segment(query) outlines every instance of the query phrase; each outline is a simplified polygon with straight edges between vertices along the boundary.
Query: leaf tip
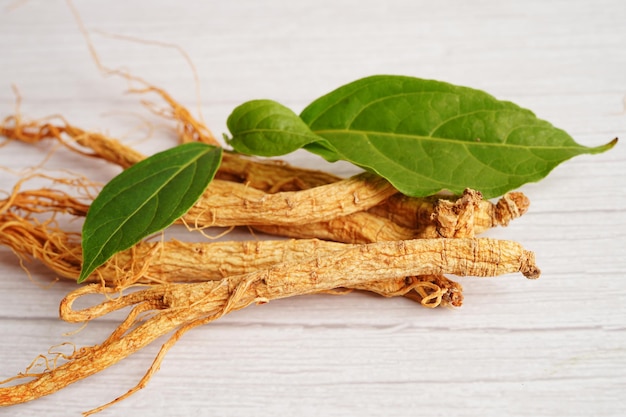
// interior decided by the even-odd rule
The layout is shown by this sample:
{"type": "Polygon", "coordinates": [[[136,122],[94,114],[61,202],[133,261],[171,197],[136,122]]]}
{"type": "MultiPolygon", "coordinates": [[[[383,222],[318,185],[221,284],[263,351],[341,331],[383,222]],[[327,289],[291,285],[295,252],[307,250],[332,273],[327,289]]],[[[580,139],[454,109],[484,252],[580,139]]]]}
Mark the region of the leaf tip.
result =
{"type": "Polygon", "coordinates": [[[607,144],[608,148],[609,149],[610,149],[615,146],[618,142],[618,137],[615,137],[612,141],[607,144]]]}
{"type": "Polygon", "coordinates": [[[77,280],[77,283],[80,284],[84,282],[90,274],[91,273],[84,268],[82,268],[79,276],[77,280]]]}
{"type": "Polygon", "coordinates": [[[592,153],[596,154],[598,153],[602,153],[611,149],[618,143],[618,139],[616,136],[615,138],[606,144],[593,148],[592,149],[592,153]]]}

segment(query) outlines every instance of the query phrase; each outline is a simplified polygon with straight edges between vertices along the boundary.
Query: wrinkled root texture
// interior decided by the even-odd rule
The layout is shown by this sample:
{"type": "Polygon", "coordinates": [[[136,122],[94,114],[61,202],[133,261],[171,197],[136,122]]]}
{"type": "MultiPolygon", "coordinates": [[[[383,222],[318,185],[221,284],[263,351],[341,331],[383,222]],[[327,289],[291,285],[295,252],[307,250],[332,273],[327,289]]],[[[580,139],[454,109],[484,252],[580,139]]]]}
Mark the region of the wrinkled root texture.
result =
{"type": "Polygon", "coordinates": [[[156,371],[167,350],[188,330],[254,303],[265,303],[271,300],[346,287],[354,287],[368,282],[380,280],[380,276],[392,278],[447,274],[481,276],[491,276],[519,272],[530,278],[537,278],[540,272],[534,263],[534,254],[523,249],[517,242],[488,239],[455,238],[451,239],[425,239],[397,242],[385,242],[354,246],[336,253],[299,262],[278,264],[266,269],[243,275],[231,276],[219,281],[188,284],[163,284],[132,293],[78,311],[71,309],[75,300],[87,294],[110,294],[113,290],[97,284],[82,287],[68,295],[61,303],[60,312],[62,318],[69,321],[86,321],[128,306],[134,306],[127,318],[101,345],[85,348],[69,357],[69,361],[43,373],[34,375],[34,379],[19,385],[0,388],[0,406],[20,403],[53,393],[66,386],[106,368],[144,347],[159,337],[174,331],[173,335],[162,347],[153,364],[138,385],[111,403],[92,411],[97,411],[124,398],[142,388],[156,371]],[[145,320],[147,312],[152,312],[152,316],[145,320]]]}
{"type": "MultiPolygon", "coordinates": [[[[100,282],[117,290],[125,288],[136,283],[149,283],[200,282],[222,279],[229,276],[249,273],[281,263],[294,262],[327,255],[356,246],[347,244],[309,239],[272,241],[230,241],[191,243],[174,240],[162,242],[142,242],[128,250],[117,254],[89,278],[91,282],[100,282]]],[[[82,254],[79,234],[66,233],[58,229],[52,222],[40,223],[10,213],[0,214],[0,243],[9,247],[23,260],[37,259],[60,276],[76,280],[80,273],[82,254]]],[[[461,286],[444,277],[429,276],[425,277],[411,277],[377,281],[360,285],[351,289],[369,291],[388,297],[405,295],[427,307],[446,305],[460,306],[462,302],[461,286]]]]}

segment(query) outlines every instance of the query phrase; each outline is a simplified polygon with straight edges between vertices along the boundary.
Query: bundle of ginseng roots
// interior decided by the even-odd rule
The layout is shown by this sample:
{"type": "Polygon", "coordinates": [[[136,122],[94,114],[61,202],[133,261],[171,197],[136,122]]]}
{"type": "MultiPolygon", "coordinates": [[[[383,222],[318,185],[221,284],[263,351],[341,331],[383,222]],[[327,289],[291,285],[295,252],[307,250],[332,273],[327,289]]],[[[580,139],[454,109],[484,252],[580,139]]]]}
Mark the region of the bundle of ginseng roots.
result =
{"type": "MultiPolygon", "coordinates": [[[[462,305],[462,287],[444,274],[484,277],[519,272],[530,279],[540,276],[532,254],[516,242],[475,237],[493,226],[504,226],[527,211],[529,200],[520,192],[505,194],[496,204],[483,200],[479,192],[469,189],[458,197],[409,198],[398,193],[386,180],[366,172],[344,180],[328,173],[298,168],[272,160],[261,160],[226,152],[216,176],[195,206],[181,220],[190,230],[242,226],[269,235],[288,237],[274,240],[187,242],[176,240],[146,240],[116,255],[89,278],[90,283],[71,291],[60,303],[60,318],[70,322],[86,322],[122,308],[133,306],[125,320],[99,345],[84,347],[70,354],[44,359],[44,370],[36,370],[37,360],[25,372],[6,380],[0,390],[0,406],[25,402],[47,395],[116,363],[164,335],[171,335],[138,385],[110,403],[85,413],[91,415],[145,387],[166,353],[186,331],[252,304],[298,295],[329,292],[341,294],[359,289],[389,297],[404,296],[426,307],[462,305]],[[102,302],[77,310],[72,308],[76,299],[93,294],[102,295],[102,302]]],[[[23,261],[37,259],[59,276],[75,280],[81,271],[80,234],[61,231],[56,220],[58,215],[85,216],[93,187],[85,178],[55,180],[65,187],[24,190],[22,180],[0,204],[0,242],[13,250],[23,261]]],[[[6,118],[0,126],[0,136],[32,144],[51,138],[87,157],[99,157],[125,169],[145,157],[114,139],[74,127],[64,120],[25,122],[17,115],[6,118]]],[[[153,86],[142,92],[157,92],[170,106],[166,115],[177,121],[179,142],[200,141],[220,146],[206,127],[163,91],[153,86]]]]}

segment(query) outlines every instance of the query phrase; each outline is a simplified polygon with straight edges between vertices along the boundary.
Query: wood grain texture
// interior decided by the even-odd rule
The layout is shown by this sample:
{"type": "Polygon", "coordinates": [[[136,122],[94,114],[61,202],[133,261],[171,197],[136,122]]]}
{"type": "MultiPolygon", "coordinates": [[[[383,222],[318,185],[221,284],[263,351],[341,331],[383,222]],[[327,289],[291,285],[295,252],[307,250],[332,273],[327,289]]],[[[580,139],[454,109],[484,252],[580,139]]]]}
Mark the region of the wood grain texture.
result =
{"type": "MultiPolygon", "coordinates": [[[[626,414],[626,176],[626,149],[622,143],[606,155],[577,157],[554,170],[544,181],[522,188],[531,200],[530,212],[504,229],[493,230],[489,236],[515,239],[536,252],[543,278],[532,282],[515,275],[494,279],[460,279],[465,289],[465,305],[459,309],[425,310],[405,299],[387,299],[361,294],[342,296],[308,296],[245,309],[186,335],[169,353],[159,373],[143,391],[99,415],[106,416],[140,415],[165,416],[211,415],[392,416],[420,415],[487,416],[622,416],[626,414]]],[[[541,117],[568,131],[580,142],[591,147],[626,134],[626,25],[626,9],[621,0],[513,1],[332,0],[207,2],[74,0],[88,29],[179,45],[187,52],[198,69],[203,118],[217,135],[226,131],[225,120],[235,105],[253,98],[272,98],[299,110],[312,100],[342,84],[365,75],[388,73],[434,78],[481,89],[534,110],[541,117]]],[[[79,126],[114,134],[148,155],[172,144],[170,129],[138,103],[141,97],[123,94],[129,84],[115,77],[103,77],[96,69],[65,1],[0,1],[0,118],[15,111],[11,83],[19,88],[26,118],[62,114],[79,126]],[[142,137],[148,123],[156,128],[149,140],[142,137]]],[[[84,345],[101,342],[121,315],[98,321],[75,335],[63,336],[78,327],[57,320],[58,302],[73,284],[61,282],[42,290],[53,276],[38,265],[29,265],[31,281],[8,249],[0,248],[0,380],[22,370],[36,355],[65,340],[84,345]]],[[[124,393],[138,381],[157,352],[153,345],[108,370],[42,400],[0,410],[0,416],[76,415],[124,393]]],[[[110,67],[124,67],[169,91],[186,106],[196,109],[194,76],[184,58],[173,48],[123,41],[95,33],[91,34],[103,62],[110,67]]],[[[119,170],[60,151],[44,165],[47,173],[67,168],[104,182],[119,170]]],[[[51,145],[29,146],[10,143],[0,149],[0,167],[19,171],[43,161],[51,145]]],[[[297,152],[290,161],[343,174],[355,172],[348,164],[327,165],[312,156],[297,152]]],[[[9,190],[20,176],[4,169],[0,171],[0,190],[9,190]]]]}

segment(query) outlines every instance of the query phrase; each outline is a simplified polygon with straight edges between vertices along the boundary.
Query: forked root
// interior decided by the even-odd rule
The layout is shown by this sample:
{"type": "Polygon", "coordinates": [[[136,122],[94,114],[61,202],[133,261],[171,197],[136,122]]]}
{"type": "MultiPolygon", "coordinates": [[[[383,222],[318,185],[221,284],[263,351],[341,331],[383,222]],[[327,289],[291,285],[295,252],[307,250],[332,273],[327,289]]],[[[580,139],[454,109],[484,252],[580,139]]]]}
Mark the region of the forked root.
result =
{"type": "MultiPolygon", "coordinates": [[[[392,278],[403,278],[407,276],[451,273],[457,275],[490,276],[519,272],[529,278],[538,278],[539,270],[534,263],[534,255],[514,242],[489,239],[456,239],[427,239],[399,242],[385,242],[357,246],[329,255],[294,263],[277,264],[269,268],[244,275],[231,276],[219,281],[190,284],[164,284],[105,301],[98,305],[77,311],[72,309],[73,303],[82,296],[92,293],[109,293],[113,290],[95,284],[83,287],[68,295],[61,303],[60,314],[63,319],[73,322],[93,319],[128,306],[135,305],[134,310],[118,330],[101,345],[82,349],[66,363],[36,376],[34,380],[15,386],[0,388],[0,407],[28,401],[53,393],[66,386],[108,367],[144,347],[159,337],[178,329],[173,341],[189,328],[212,321],[228,313],[255,303],[265,303],[271,300],[341,288],[349,288],[380,280],[380,275],[392,278]],[[137,323],[138,315],[154,309],[154,315],[145,321],[137,323]]],[[[141,382],[142,387],[158,367],[163,355],[159,355],[149,372],[141,382]]],[[[163,349],[167,350],[171,344],[166,344],[163,349]]]]}

